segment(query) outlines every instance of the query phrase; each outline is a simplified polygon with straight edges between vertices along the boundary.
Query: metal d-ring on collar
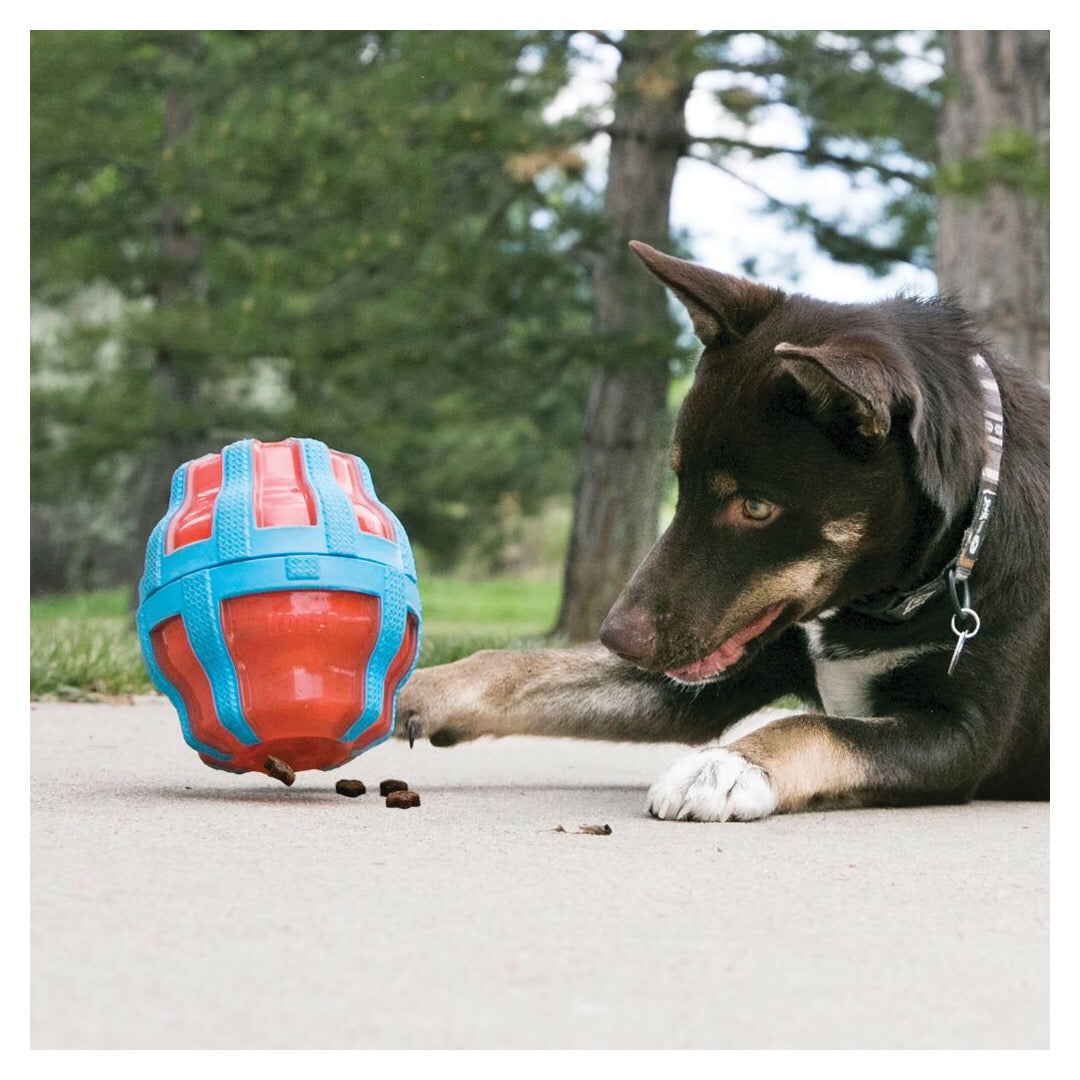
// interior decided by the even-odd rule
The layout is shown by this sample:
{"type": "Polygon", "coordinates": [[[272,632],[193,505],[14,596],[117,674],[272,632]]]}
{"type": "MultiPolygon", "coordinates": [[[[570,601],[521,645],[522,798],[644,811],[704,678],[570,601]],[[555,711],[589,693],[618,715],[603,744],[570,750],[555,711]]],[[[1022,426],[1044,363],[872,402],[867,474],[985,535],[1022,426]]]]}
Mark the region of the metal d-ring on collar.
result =
{"type": "Polygon", "coordinates": [[[958,593],[958,584],[956,574],[956,565],[951,565],[948,571],[948,583],[950,595],[954,610],[951,620],[951,629],[958,639],[946,673],[951,676],[967,640],[976,636],[981,626],[980,616],[971,606],[969,582],[965,579],[960,583],[963,593],[962,600],[958,593]],[[956,623],[958,619],[969,624],[962,628],[956,623]]]}
{"type": "Polygon", "coordinates": [[[851,603],[847,607],[858,614],[888,622],[909,621],[929,601],[947,590],[953,605],[951,628],[958,639],[947,671],[951,675],[966,643],[979,632],[981,622],[978,614],[971,604],[969,580],[981,548],[996,498],[1004,434],[1004,422],[999,388],[988,364],[979,353],[971,356],[984,396],[984,422],[986,437],[986,452],[980,478],[972,521],[965,532],[959,553],[936,578],[904,593],[887,590],[851,603]]]}

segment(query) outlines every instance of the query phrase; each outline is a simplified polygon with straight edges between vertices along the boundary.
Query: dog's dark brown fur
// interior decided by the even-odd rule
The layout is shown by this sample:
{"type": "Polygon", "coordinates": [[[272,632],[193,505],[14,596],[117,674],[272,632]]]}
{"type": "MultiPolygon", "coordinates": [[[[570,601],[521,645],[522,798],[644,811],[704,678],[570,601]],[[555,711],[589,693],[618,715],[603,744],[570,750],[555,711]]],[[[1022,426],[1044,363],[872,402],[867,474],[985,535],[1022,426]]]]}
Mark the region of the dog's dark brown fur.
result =
{"type": "Polygon", "coordinates": [[[599,649],[479,654],[462,662],[417,673],[401,697],[399,733],[444,744],[485,734],[533,734],[706,743],[781,695],[797,695],[812,711],[779,719],[672,767],[651,791],[649,809],[659,817],[742,819],[815,805],[885,805],[961,801],[974,797],[1047,798],[1049,791],[1049,395],[1035,380],[995,355],[958,307],[944,300],[896,299],[873,305],[833,305],[734,278],[634,245],[644,262],[687,306],[705,350],[678,420],[672,455],[680,496],[672,524],[629,583],[602,627],[601,639],[620,659],[599,649]],[[1000,385],[1006,432],[997,504],[971,580],[971,597],[982,623],[949,676],[946,672],[955,642],[948,595],[939,595],[907,622],[887,622],[854,609],[855,601],[883,591],[905,592],[937,576],[957,552],[971,516],[985,451],[983,393],[971,358],[978,352],[988,361],[1000,385]]]}

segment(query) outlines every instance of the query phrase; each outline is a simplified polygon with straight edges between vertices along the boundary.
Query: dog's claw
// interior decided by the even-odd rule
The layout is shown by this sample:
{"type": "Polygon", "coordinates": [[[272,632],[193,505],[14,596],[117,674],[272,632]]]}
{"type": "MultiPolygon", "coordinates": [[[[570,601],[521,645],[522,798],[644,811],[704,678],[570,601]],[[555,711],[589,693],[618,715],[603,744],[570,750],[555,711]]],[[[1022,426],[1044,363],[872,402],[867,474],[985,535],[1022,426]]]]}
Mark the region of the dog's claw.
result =
{"type": "Polygon", "coordinates": [[[403,688],[397,701],[394,737],[403,741],[407,740],[411,749],[418,742],[428,742],[436,746],[449,746],[477,735],[471,728],[473,703],[477,693],[476,686],[484,680],[483,670],[477,675],[470,670],[477,666],[472,657],[455,663],[417,671],[403,688]]]}
{"type": "Polygon", "coordinates": [[[401,718],[404,734],[408,741],[410,749],[414,748],[415,741],[422,733],[420,726],[417,722],[415,712],[401,718]]]}

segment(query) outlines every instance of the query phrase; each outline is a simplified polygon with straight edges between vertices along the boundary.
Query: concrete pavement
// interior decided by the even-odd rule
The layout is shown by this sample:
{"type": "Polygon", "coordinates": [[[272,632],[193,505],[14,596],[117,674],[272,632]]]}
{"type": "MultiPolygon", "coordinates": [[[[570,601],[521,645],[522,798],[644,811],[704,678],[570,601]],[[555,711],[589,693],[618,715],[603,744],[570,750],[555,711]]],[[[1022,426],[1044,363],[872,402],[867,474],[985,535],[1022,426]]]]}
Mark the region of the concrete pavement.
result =
{"type": "Polygon", "coordinates": [[[31,709],[32,1044],[34,1048],[613,1048],[1039,1048],[1049,1045],[1049,807],[1041,803],[799,814],[746,824],[686,824],[654,821],[642,813],[645,790],[660,770],[687,748],[513,739],[443,749],[387,743],[334,773],[301,773],[292,789],[260,776],[216,774],[183,744],[174,712],[162,698],[127,705],[33,705],[31,709]],[[375,793],[347,800],[332,791],[340,777],[407,779],[423,796],[420,809],[389,810],[375,793]],[[609,824],[611,835],[579,835],[580,824],[609,824]]]}

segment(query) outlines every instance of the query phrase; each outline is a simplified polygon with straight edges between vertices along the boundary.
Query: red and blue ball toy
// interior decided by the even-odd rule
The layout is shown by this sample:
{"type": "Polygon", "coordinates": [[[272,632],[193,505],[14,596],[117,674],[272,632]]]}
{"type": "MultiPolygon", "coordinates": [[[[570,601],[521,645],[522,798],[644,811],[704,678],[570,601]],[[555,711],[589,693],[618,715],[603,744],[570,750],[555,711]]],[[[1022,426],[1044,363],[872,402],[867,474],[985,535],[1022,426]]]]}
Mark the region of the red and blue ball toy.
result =
{"type": "Polygon", "coordinates": [[[241,441],[183,465],[174,473],[168,510],[149,538],[137,620],[141,648],[152,682],[176,706],[185,740],[208,766],[233,772],[266,771],[269,758],[294,769],[334,769],[390,736],[393,731],[397,693],[416,665],[422,617],[413,553],[400,521],[376,496],[367,465],[358,457],[336,451],[313,439],[291,438],[281,442],[241,441]]]}

